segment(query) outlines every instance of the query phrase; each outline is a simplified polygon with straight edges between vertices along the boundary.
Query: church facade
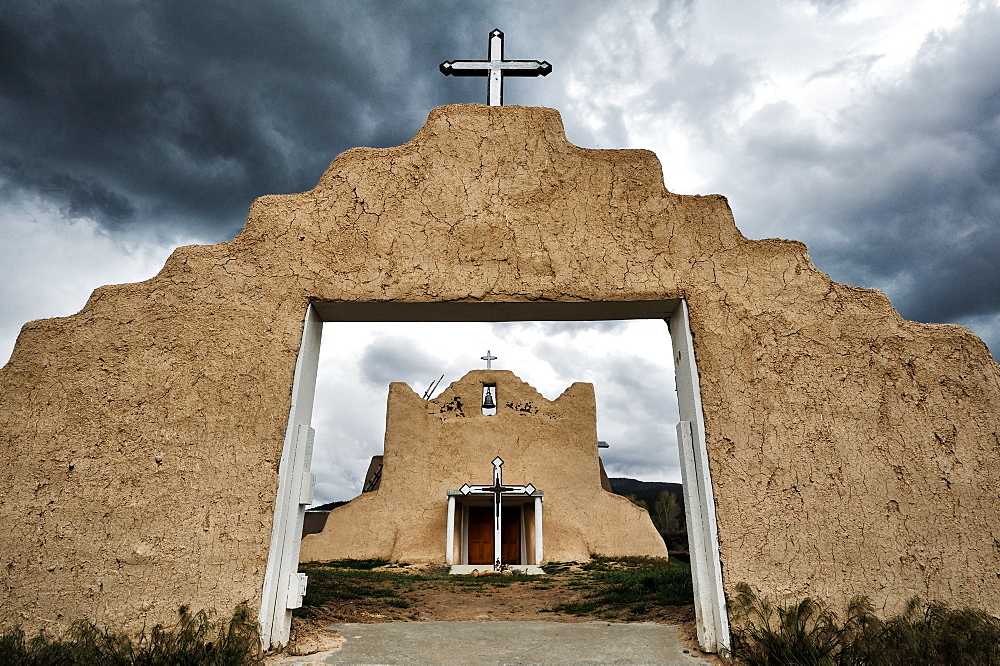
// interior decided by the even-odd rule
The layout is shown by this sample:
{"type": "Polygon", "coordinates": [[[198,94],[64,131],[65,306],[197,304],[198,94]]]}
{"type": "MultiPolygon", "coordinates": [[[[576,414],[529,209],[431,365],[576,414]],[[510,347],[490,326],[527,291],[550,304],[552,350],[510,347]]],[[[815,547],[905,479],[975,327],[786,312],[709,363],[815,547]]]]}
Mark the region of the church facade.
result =
{"type": "Polygon", "coordinates": [[[383,558],[395,561],[442,563],[490,568],[498,558],[504,565],[540,565],[548,561],[585,561],[591,554],[667,556],[667,551],[647,512],[603,488],[596,427],[596,408],[593,384],[575,383],[551,402],[508,370],[475,370],[450,385],[439,397],[425,401],[403,382],[389,385],[384,453],[378,487],[331,511],[321,532],[304,537],[301,547],[301,561],[318,561],[345,558],[383,558]],[[496,403],[495,413],[482,407],[486,391],[496,403]],[[500,496],[499,523],[495,526],[495,496],[500,496]],[[496,548],[495,531],[501,533],[500,548],[496,548]]]}

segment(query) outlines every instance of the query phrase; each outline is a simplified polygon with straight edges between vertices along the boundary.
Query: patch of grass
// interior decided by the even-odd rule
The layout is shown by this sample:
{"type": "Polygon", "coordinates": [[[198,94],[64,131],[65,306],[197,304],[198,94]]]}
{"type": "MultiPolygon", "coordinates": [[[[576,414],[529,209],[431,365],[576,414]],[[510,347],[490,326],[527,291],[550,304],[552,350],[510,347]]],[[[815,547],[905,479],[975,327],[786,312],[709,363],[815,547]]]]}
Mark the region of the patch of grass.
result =
{"type": "Polygon", "coordinates": [[[308,617],[311,613],[311,609],[320,607],[334,600],[385,600],[391,598],[399,598],[400,594],[395,588],[394,583],[410,584],[404,574],[395,572],[377,571],[371,566],[372,560],[361,560],[358,569],[353,569],[345,561],[300,564],[300,571],[308,575],[307,593],[303,599],[301,608],[295,609],[292,614],[297,617],[308,617]]]}
{"type": "Polygon", "coordinates": [[[476,577],[464,576],[456,576],[455,586],[474,588],[493,587],[507,587],[511,585],[530,582],[525,576],[484,576],[476,577]]]}
{"type": "Polygon", "coordinates": [[[563,573],[571,571],[574,567],[578,567],[581,563],[573,561],[571,562],[549,562],[544,565],[544,571],[548,574],[554,574],[563,573]]]}
{"type": "Polygon", "coordinates": [[[926,603],[914,598],[902,614],[883,620],[876,616],[869,599],[856,597],[849,605],[843,623],[827,606],[807,598],[794,604],[776,605],[757,596],[746,583],[737,585],[738,594],[731,604],[733,627],[732,657],[740,663],[751,665],[814,665],[859,666],[873,664],[888,666],[906,666],[928,664],[960,664],[972,666],[1000,664],[1000,620],[982,611],[971,609],[951,609],[940,603],[926,603]]]}
{"type": "Polygon", "coordinates": [[[329,617],[328,607],[338,607],[337,613],[379,614],[401,618],[398,609],[412,608],[421,604],[414,592],[435,588],[487,598],[502,588],[524,586],[525,591],[563,588],[584,593],[588,597],[582,602],[558,606],[548,610],[616,619],[641,620],[658,618],[665,608],[690,604],[692,598],[690,569],[688,565],[663,558],[634,557],[622,558],[593,557],[589,562],[548,563],[544,566],[547,576],[540,578],[521,575],[499,576],[452,576],[449,567],[423,567],[418,571],[399,568],[380,560],[301,563],[300,570],[309,576],[309,583],[302,607],[294,612],[296,617],[329,617]]]}
{"type": "Polygon", "coordinates": [[[238,666],[264,663],[259,643],[256,617],[251,614],[245,605],[240,605],[229,618],[214,618],[211,612],[202,611],[191,615],[187,607],[180,607],[178,626],[169,630],[160,625],[154,626],[148,634],[144,631],[134,640],[126,634],[115,633],[86,621],[78,621],[60,638],[51,637],[43,633],[28,640],[20,628],[0,631],[0,665],[37,666],[48,665],[71,666],[82,665],[133,666],[163,664],[182,666],[238,666]]]}
{"type": "Polygon", "coordinates": [[[394,597],[385,600],[384,603],[387,606],[395,608],[403,609],[410,608],[413,604],[408,600],[401,597],[394,597]]]}
{"type": "Polygon", "coordinates": [[[581,565],[581,569],[588,571],[604,571],[637,568],[660,569],[672,568],[676,563],[666,558],[651,556],[632,556],[610,557],[595,554],[591,556],[591,560],[581,565]]]}
{"type": "MultiPolygon", "coordinates": [[[[374,558],[370,559],[344,559],[313,563],[308,563],[307,566],[326,569],[370,570],[391,565],[390,561],[379,558],[374,558]]],[[[396,564],[395,566],[406,566],[396,564]]]]}
{"type": "Polygon", "coordinates": [[[293,615],[300,618],[313,616],[314,611],[335,600],[353,600],[367,603],[374,611],[377,607],[403,609],[413,604],[403,596],[414,591],[416,583],[435,585],[449,583],[448,566],[432,567],[420,573],[407,570],[404,565],[381,559],[347,560],[300,563],[299,571],[308,574],[309,580],[302,607],[293,611],[293,615]]]}
{"type": "Polygon", "coordinates": [[[591,614],[596,605],[589,601],[583,601],[581,602],[566,602],[549,609],[543,609],[539,612],[555,612],[564,613],[581,616],[591,614]]]}
{"type": "Polygon", "coordinates": [[[690,566],[660,558],[596,558],[581,567],[591,574],[569,583],[568,587],[579,589],[588,587],[593,589],[583,601],[560,604],[549,610],[580,615],[596,615],[602,617],[627,620],[644,619],[650,614],[664,608],[689,604],[693,602],[693,593],[690,566]]]}

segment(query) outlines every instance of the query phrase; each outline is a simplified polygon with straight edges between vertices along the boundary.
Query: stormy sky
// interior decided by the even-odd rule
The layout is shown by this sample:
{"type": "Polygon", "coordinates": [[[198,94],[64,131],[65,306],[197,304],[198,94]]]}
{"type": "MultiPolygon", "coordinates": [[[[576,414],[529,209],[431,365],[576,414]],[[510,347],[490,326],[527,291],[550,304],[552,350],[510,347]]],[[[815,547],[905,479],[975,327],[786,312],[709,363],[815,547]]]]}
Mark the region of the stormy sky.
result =
{"type": "MultiPolygon", "coordinates": [[[[98,285],[150,278],[177,244],[223,242],[238,233],[254,197],[311,189],[335,155],[354,146],[392,147],[411,139],[435,105],[486,101],[484,80],[444,78],[436,68],[444,60],[485,57],[489,29],[505,30],[507,57],[550,61],[554,72],[546,78],[507,80],[505,102],[560,109],[570,141],[589,148],[651,148],[662,159],[666,188],[678,193],[727,195],[741,231],[750,238],[780,237],[805,241],[816,266],[839,282],[882,289],[906,319],[967,325],[995,351],[1000,347],[1000,38],[1000,3],[946,1],[729,0],[526,2],[383,2],[339,0],[275,0],[271,2],[38,2],[0,5],[0,361],[5,361],[23,322],[74,313],[98,285]]],[[[387,382],[408,381],[420,393],[443,372],[447,384],[476,366],[489,347],[506,367],[553,398],[574,381],[594,381],[599,401],[599,435],[613,445],[604,454],[609,473],[649,479],[678,480],[672,431],[677,412],[663,322],[527,324],[327,325],[316,415],[320,501],[353,496],[371,454],[380,452],[387,382]]]]}

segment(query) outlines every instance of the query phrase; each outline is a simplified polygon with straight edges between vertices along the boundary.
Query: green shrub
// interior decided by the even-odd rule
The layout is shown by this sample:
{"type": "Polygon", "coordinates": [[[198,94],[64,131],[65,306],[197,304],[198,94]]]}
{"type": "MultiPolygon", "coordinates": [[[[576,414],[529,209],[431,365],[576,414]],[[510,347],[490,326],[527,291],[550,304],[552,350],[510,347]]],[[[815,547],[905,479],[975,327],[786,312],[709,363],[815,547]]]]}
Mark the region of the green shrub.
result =
{"type": "Polygon", "coordinates": [[[128,636],[99,628],[89,621],[78,621],[59,639],[43,633],[29,640],[20,628],[0,631],[0,666],[91,666],[96,664],[111,666],[154,666],[158,665],[185,666],[238,666],[262,663],[257,622],[245,605],[239,605],[229,619],[213,619],[212,614],[203,610],[191,615],[187,607],[180,607],[178,626],[169,630],[160,625],[154,626],[148,634],[143,630],[135,641],[128,636]]]}
{"type": "Polygon", "coordinates": [[[852,599],[843,622],[824,605],[808,598],[793,604],[777,606],[757,596],[746,583],[740,583],[730,609],[733,624],[731,656],[740,663],[751,665],[919,666],[924,665],[958,664],[971,666],[1000,664],[1000,621],[984,612],[971,609],[953,610],[940,603],[925,603],[914,597],[903,614],[883,620],[876,616],[869,600],[863,597],[852,599]]]}

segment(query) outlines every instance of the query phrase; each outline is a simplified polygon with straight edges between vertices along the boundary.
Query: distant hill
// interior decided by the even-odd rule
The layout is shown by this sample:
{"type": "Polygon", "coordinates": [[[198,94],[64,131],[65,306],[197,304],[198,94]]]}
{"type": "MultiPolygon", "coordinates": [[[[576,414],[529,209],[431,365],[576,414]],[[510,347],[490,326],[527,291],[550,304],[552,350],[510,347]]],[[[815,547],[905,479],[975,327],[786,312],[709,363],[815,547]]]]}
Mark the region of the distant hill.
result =
{"type": "Polygon", "coordinates": [[[662,482],[649,482],[626,478],[617,477],[609,479],[613,492],[622,496],[633,495],[637,498],[645,501],[651,506],[664,490],[668,491],[676,495],[679,501],[683,507],[683,498],[682,485],[678,483],[662,482]]]}
{"type": "Polygon", "coordinates": [[[682,484],[666,482],[646,482],[628,478],[609,478],[614,493],[624,496],[631,495],[644,502],[655,527],[663,539],[672,557],[688,562],[688,546],[685,522],[682,484]],[[676,503],[667,502],[669,496],[659,503],[660,496],[666,492],[676,498],[676,503]]]}
{"type": "Polygon", "coordinates": [[[330,511],[340,506],[344,505],[348,503],[348,501],[336,501],[325,504],[313,507],[308,508],[307,511],[330,511]]]}

